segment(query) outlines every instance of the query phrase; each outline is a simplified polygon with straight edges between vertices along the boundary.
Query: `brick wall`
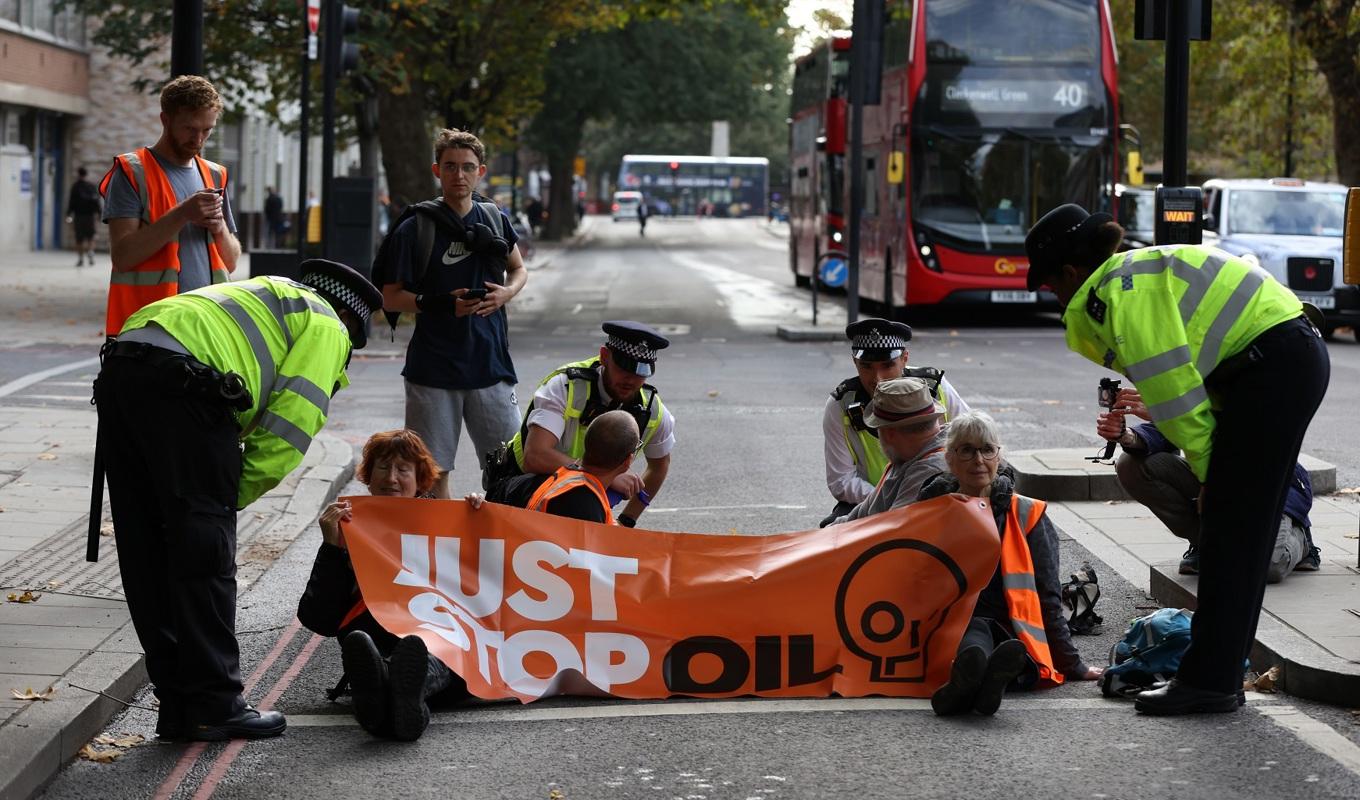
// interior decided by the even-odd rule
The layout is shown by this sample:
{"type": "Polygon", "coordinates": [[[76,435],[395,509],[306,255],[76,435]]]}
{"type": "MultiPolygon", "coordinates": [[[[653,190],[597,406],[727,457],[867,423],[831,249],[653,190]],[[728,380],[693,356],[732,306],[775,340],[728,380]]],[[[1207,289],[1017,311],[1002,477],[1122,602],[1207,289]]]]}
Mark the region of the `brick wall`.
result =
{"type": "Polygon", "coordinates": [[[91,68],[88,57],[84,53],[36,40],[8,31],[0,31],[0,80],[70,95],[85,96],[89,90],[91,68]]]}

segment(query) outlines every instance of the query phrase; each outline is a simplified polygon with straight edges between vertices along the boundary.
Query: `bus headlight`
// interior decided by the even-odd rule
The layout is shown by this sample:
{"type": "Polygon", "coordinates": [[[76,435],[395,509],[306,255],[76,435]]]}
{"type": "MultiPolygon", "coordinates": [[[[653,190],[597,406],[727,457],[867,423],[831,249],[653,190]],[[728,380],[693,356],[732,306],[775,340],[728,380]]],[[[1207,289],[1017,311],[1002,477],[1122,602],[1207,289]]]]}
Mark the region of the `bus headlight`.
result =
{"type": "Polygon", "coordinates": [[[929,242],[929,239],[922,233],[917,233],[918,252],[921,260],[925,267],[936,272],[942,272],[937,253],[929,242]]]}

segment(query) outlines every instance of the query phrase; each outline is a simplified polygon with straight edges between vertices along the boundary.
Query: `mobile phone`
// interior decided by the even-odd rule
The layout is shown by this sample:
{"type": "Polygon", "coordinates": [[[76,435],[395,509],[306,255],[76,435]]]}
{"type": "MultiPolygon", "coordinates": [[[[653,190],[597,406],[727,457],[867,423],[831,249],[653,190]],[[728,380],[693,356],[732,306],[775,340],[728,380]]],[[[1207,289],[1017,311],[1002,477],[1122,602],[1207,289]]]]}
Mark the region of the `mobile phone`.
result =
{"type": "Polygon", "coordinates": [[[476,288],[467,290],[465,294],[460,299],[466,301],[486,299],[485,298],[488,292],[488,290],[484,288],[476,288]]]}

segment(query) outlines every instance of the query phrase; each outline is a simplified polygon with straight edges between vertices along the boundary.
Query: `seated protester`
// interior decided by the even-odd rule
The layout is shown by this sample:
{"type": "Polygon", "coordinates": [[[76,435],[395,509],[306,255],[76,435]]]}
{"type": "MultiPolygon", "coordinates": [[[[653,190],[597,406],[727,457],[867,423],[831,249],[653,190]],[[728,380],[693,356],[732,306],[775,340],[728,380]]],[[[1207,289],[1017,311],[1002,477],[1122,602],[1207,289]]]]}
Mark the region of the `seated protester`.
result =
{"type": "Polygon", "coordinates": [[[920,493],[923,500],[950,493],[989,498],[1001,540],[1001,558],[994,576],[978,597],[970,623],[961,640],[949,681],[932,695],[932,708],[940,717],[975,711],[986,716],[996,713],[1005,690],[1060,684],[1064,679],[1097,680],[1104,670],[1085,665],[1072,642],[1060,594],[1057,532],[1045,513],[1045,503],[1014,493],[1011,479],[998,475],[1001,448],[995,422],[986,414],[970,412],[950,421],[945,456],[950,471],[933,479],[920,493]]]}
{"type": "MultiPolygon", "coordinates": [[[[1129,427],[1125,419],[1128,415],[1151,419],[1139,392],[1133,388],[1121,389],[1115,409],[1098,415],[1097,433],[1107,440],[1119,442],[1124,451],[1115,466],[1121,487],[1136,501],[1149,508],[1174,535],[1187,540],[1189,546],[1179,565],[1179,574],[1199,574],[1200,515],[1197,500],[1201,485],[1185,459],[1152,422],[1129,427]]],[[[1279,583],[1294,570],[1315,571],[1320,568],[1320,550],[1313,543],[1308,515],[1312,505],[1312,487],[1307,469],[1296,462],[1293,478],[1287,488],[1284,507],[1267,574],[1267,583],[1279,583]]]]}
{"type": "Polygon", "coordinates": [[[823,415],[824,455],[827,487],[837,503],[822,526],[847,513],[857,504],[867,498],[881,478],[888,463],[878,439],[878,431],[864,423],[863,412],[880,382],[903,377],[919,377],[931,384],[933,398],[944,407],[944,422],[970,410],[939,368],[908,366],[911,329],[907,324],[882,319],[868,318],[848,325],[844,331],[851,344],[851,353],[857,374],[839,383],[828,398],[823,415]]]}
{"type": "MultiPolygon", "coordinates": [[[[636,419],[626,411],[613,409],[598,416],[587,427],[581,464],[564,466],[549,475],[522,474],[494,485],[486,500],[591,522],[615,525],[606,489],[615,478],[629,469],[634,455],[641,446],[636,419]]],[[[480,508],[484,499],[479,493],[471,493],[464,498],[475,508],[480,508]]]]}
{"type": "MultiPolygon", "coordinates": [[[[429,653],[419,636],[400,639],[382,628],[364,604],[339,524],[350,519],[350,503],[337,500],[324,510],[319,520],[323,538],[306,590],[299,603],[298,617],[304,626],[322,636],[340,638],[345,675],[350,684],[355,718],[368,733],[410,742],[419,737],[428,721],[427,697],[439,694],[443,700],[455,701],[470,697],[464,681],[429,653]]],[[[409,497],[428,496],[439,475],[439,467],[419,436],[409,429],[374,434],[365,445],[356,476],[376,496],[409,497]]]]}
{"type": "Polygon", "coordinates": [[[945,410],[933,397],[930,385],[920,378],[900,378],[879,383],[864,415],[864,423],[878,432],[880,442],[888,463],[877,485],[868,496],[844,515],[836,518],[831,524],[837,524],[912,504],[927,481],[946,470],[944,451],[946,427],[939,422],[945,410]]]}

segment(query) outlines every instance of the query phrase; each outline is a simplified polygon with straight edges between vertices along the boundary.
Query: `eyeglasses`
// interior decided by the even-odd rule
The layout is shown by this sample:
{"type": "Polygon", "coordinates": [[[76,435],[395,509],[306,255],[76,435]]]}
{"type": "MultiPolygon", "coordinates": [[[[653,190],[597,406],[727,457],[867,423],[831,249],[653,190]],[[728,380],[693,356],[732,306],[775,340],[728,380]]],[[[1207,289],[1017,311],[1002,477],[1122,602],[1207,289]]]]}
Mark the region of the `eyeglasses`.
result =
{"type": "Polygon", "coordinates": [[[995,461],[999,457],[1000,449],[999,447],[989,444],[978,447],[966,444],[954,448],[954,453],[960,460],[969,461],[980,455],[983,460],[987,462],[995,461]]]}
{"type": "Polygon", "coordinates": [[[464,163],[460,164],[446,164],[442,167],[446,169],[455,168],[468,176],[475,175],[479,170],[481,165],[473,163],[464,163]]]}

